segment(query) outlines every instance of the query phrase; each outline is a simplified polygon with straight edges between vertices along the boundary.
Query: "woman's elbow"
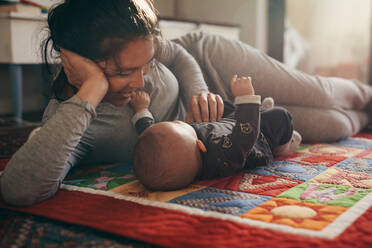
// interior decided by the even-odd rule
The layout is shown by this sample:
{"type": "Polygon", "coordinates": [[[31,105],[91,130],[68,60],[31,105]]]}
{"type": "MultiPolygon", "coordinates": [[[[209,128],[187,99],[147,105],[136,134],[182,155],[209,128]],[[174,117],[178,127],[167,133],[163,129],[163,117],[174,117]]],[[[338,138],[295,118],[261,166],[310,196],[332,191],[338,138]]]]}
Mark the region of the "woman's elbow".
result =
{"type": "Polygon", "coordinates": [[[32,205],[36,203],[35,199],[31,199],[33,198],[29,196],[31,195],[27,195],[17,192],[13,192],[7,187],[1,186],[1,196],[4,202],[7,204],[14,206],[28,206],[32,205]]]}
{"type": "Polygon", "coordinates": [[[3,201],[7,204],[14,206],[25,207],[33,205],[42,201],[48,198],[56,193],[49,192],[48,194],[42,194],[32,186],[22,185],[24,186],[20,187],[20,182],[13,183],[9,182],[4,178],[0,178],[0,190],[3,201]]]}

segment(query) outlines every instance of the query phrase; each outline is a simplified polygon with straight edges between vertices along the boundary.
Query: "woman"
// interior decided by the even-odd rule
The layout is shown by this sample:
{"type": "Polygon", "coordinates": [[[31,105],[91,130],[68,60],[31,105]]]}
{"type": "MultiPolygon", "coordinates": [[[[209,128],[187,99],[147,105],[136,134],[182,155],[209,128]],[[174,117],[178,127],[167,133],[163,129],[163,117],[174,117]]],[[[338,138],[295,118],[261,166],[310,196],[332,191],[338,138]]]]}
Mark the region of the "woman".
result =
{"type": "Polygon", "coordinates": [[[150,94],[152,103],[150,109],[158,121],[185,118],[187,101],[192,100],[190,116],[199,121],[217,120],[222,116],[223,104],[220,97],[209,93],[199,67],[194,59],[180,45],[159,39],[157,35],[157,17],[150,1],[142,0],[68,0],[50,11],[48,18],[50,36],[45,45],[45,54],[48,54],[48,44],[51,40],[53,51],[60,53],[63,68],[53,83],[53,97],[44,113],[42,128],[31,137],[13,156],[0,179],[2,195],[5,201],[14,205],[30,205],[46,199],[54,195],[69,170],[78,163],[106,163],[129,162],[132,156],[132,151],[137,139],[136,132],[131,123],[134,111],[128,106],[133,91],[144,88],[150,94]]]}

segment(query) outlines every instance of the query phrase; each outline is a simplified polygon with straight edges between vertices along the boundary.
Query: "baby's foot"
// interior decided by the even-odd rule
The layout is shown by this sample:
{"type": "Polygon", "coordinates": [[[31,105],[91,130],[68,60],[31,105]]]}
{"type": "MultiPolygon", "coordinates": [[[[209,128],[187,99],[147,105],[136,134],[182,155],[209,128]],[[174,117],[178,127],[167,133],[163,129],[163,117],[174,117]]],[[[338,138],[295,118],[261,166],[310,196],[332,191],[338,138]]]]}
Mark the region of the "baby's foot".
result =
{"type": "Polygon", "coordinates": [[[298,148],[302,140],[302,136],[296,131],[294,130],[291,138],[290,141],[285,144],[282,145],[275,148],[274,151],[274,156],[285,156],[291,154],[294,150],[298,148]]]}
{"type": "Polygon", "coordinates": [[[261,104],[261,108],[259,109],[264,110],[268,110],[274,107],[274,99],[271,97],[268,97],[264,98],[264,99],[261,104]]]}

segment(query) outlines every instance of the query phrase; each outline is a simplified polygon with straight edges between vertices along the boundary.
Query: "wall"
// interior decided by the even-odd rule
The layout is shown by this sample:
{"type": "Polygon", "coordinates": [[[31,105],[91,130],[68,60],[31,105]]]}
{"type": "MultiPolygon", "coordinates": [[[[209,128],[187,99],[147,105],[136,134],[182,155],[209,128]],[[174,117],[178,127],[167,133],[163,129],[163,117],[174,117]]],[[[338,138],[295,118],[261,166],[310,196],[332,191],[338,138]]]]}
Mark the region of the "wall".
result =
{"type": "MultiPolygon", "coordinates": [[[[291,23],[307,42],[309,46],[308,52],[302,63],[302,69],[310,73],[319,73],[322,67],[323,71],[328,68],[335,68],[340,67],[344,74],[345,70],[344,65],[350,65],[349,71],[353,66],[360,71],[360,79],[365,81],[367,76],[363,71],[368,67],[366,63],[369,54],[371,34],[371,16],[372,4],[370,0],[360,0],[356,1],[344,0],[300,0],[287,0],[287,16],[291,23]],[[359,64],[360,68],[356,68],[359,64]]],[[[347,75],[338,75],[342,77],[347,75]]]]}
{"type": "Polygon", "coordinates": [[[173,17],[174,15],[175,5],[175,1],[173,0],[154,0],[154,3],[155,7],[159,12],[162,16],[173,17]]]}
{"type": "Polygon", "coordinates": [[[179,18],[194,19],[202,21],[236,24],[241,27],[241,32],[240,39],[244,42],[263,50],[266,50],[265,37],[266,39],[266,0],[201,0],[203,1],[197,0],[155,0],[155,6],[158,8],[160,15],[169,16],[174,16],[179,18]]]}

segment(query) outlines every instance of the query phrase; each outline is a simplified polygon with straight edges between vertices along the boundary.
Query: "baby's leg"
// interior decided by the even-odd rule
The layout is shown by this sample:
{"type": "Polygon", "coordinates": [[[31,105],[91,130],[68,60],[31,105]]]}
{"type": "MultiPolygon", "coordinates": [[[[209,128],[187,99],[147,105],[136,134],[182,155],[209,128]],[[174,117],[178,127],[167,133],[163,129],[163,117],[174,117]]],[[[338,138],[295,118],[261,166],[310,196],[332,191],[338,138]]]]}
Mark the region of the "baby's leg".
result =
{"type": "Polygon", "coordinates": [[[285,156],[291,154],[294,150],[298,148],[301,143],[302,139],[302,137],[298,132],[294,130],[291,138],[287,143],[279,146],[275,148],[273,152],[274,154],[274,156],[285,156]]]}
{"type": "Polygon", "coordinates": [[[301,135],[297,131],[293,130],[292,117],[286,109],[278,107],[276,107],[268,110],[264,110],[261,114],[261,131],[269,143],[274,156],[283,156],[287,155],[291,153],[297,148],[298,148],[302,140],[301,135]]]}
{"type": "Polygon", "coordinates": [[[324,108],[341,107],[339,108],[358,110],[363,109],[372,97],[372,88],[359,82],[337,78],[333,78],[314,76],[295,70],[288,68],[281,63],[271,58],[261,51],[241,42],[229,39],[216,35],[204,33],[192,33],[175,40],[187,49],[198,61],[205,75],[210,90],[220,94],[225,99],[233,99],[228,83],[234,74],[247,76],[251,76],[253,85],[257,94],[263,97],[272,96],[278,105],[279,104],[324,108]]]}
{"type": "Polygon", "coordinates": [[[261,105],[260,110],[268,110],[274,107],[275,104],[273,98],[271,97],[267,97],[263,99],[261,105]]]}
{"type": "Polygon", "coordinates": [[[261,125],[260,130],[264,135],[269,144],[272,151],[274,151],[277,147],[285,144],[289,142],[292,137],[293,131],[292,118],[290,113],[286,109],[279,107],[275,107],[268,110],[261,111],[261,125]]]}

